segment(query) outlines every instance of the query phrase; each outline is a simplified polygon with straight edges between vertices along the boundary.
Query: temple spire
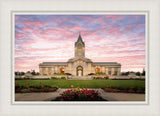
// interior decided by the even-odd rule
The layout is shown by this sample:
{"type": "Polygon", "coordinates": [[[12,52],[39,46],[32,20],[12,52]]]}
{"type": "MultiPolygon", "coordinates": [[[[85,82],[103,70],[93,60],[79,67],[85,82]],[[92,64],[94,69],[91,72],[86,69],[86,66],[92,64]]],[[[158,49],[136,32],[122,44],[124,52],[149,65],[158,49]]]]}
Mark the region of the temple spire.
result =
{"type": "Polygon", "coordinates": [[[80,41],[83,43],[83,42],[80,31],[79,32],[79,36],[77,42],[80,41]]]}
{"type": "Polygon", "coordinates": [[[85,44],[82,39],[80,31],[79,30],[79,35],[77,41],[76,40],[75,45],[80,42],[80,44],[81,42],[84,46],[85,44]]]}

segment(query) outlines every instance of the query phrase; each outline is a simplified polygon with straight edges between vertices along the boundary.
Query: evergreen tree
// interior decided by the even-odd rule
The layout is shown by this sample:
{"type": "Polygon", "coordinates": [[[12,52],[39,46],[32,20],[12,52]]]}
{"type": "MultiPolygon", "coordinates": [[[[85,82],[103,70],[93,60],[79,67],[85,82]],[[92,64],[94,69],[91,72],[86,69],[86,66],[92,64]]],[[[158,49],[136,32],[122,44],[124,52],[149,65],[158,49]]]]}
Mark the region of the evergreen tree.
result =
{"type": "Polygon", "coordinates": [[[142,76],[145,76],[145,69],[143,68],[142,76]]]}

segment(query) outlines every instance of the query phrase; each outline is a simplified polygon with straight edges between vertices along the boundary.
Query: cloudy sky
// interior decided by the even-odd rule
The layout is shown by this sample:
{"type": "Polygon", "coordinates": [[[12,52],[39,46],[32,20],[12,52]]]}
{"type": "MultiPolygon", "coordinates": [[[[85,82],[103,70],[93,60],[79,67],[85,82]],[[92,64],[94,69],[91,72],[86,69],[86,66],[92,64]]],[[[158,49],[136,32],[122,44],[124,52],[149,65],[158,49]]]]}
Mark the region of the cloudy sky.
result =
{"type": "Polygon", "coordinates": [[[145,66],[145,15],[16,15],[15,18],[15,71],[27,71],[33,69],[39,71],[38,67],[39,63],[44,62],[54,62],[59,61],[66,62],[69,58],[74,57],[74,44],[77,40],[79,31],[80,30],[83,41],[85,41],[86,49],[85,53],[86,57],[90,58],[94,62],[116,62],[121,63],[122,67],[122,71],[142,71],[145,66]]]}

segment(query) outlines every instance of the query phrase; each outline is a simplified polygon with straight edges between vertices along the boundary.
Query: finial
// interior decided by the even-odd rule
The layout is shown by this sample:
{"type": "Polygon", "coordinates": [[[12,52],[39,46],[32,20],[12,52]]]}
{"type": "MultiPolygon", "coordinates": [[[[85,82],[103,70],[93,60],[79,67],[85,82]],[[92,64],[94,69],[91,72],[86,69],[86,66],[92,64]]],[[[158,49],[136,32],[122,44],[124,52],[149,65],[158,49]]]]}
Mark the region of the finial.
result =
{"type": "Polygon", "coordinates": [[[81,34],[79,30],[79,36],[81,34]]]}

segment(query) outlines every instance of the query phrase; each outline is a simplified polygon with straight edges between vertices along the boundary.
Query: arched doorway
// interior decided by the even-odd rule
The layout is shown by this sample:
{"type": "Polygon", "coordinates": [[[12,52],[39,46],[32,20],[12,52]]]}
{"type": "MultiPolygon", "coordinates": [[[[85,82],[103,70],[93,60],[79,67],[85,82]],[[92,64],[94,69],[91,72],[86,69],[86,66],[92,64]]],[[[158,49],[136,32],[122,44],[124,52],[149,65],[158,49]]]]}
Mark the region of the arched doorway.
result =
{"type": "Polygon", "coordinates": [[[77,69],[77,76],[83,76],[83,67],[82,66],[78,66],[77,69]]]}
{"type": "Polygon", "coordinates": [[[64,68],[60,68],[60,73],[65,73],[64,70],[64,68]]]}
{"type": "Polygon", "coordinates": [[[100,68],[96,68],[95,71],[95,73],[100,73],[100,68]]]}

